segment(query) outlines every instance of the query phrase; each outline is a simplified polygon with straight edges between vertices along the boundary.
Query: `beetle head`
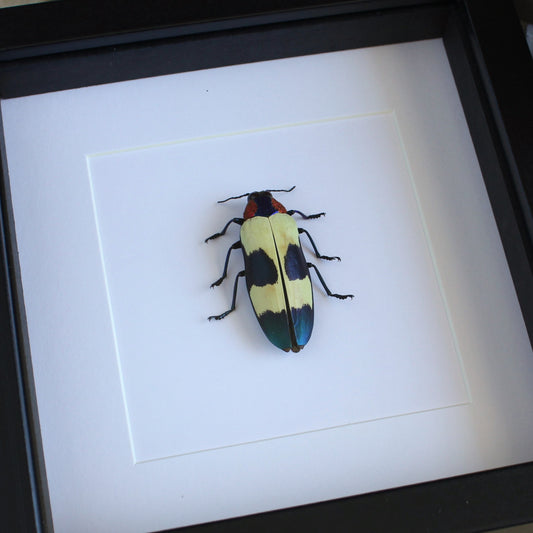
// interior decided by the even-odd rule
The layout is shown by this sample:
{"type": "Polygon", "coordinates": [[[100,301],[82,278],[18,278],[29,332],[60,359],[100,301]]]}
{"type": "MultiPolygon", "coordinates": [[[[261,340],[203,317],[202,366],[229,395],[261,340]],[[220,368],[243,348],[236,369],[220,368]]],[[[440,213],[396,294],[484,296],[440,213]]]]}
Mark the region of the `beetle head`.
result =
{"type": "Polygon", "coordinates": [[[247,219],[257,216],[268,217],[278,212],[281,213],[286,213],[285,207],[280,203],[274,199],[270,191],[266,190],[267,191],[259,191],[253,192],[248,195],[248,201],[244,213],[244,218],[247,219]]]}

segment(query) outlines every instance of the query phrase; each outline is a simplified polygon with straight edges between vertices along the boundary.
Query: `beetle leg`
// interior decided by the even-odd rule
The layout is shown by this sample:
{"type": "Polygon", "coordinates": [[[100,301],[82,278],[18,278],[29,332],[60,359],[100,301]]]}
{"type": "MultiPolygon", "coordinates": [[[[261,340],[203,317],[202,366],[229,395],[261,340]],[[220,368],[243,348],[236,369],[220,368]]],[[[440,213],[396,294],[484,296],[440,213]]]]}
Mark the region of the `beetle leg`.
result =
{"type": "Polygon", "coordinates": [[[301,233],[305,233],[309,239],[314,251],[317,258],[328,260],[336,260],[341,261],[340,257],[336,256],[328,256],[322,255],[319,253],[317,248],[312,238],[308,232],[308,231],[302,228],[298,228],[298,231],[301,235],[301,233]]]}
{"type": "Polygon", "coordinates": [[[227,316],[230,313],[235,310],[236,304],[236,298],[237,294],[238,282],[239,278],[245,276],[245,272],[244,270],[240,272],[236,275],[233,292],[233,297],[232,301],[231,308],[225,312],[219,315],[215,316],[209,316],[208,319],[210,320],[214,319],[216,320],[220,320],[227,316]]]}
{"type": "Polygon", "coordinates": [[[311,219],[318,218],[325,215],[325,212],[318,213],[310,215],[306,215],[300,211],[298,210],[290,210],[286,213],[292,216],[296,213],[298,213],[302,218],[307,219],[311,219]]]}
{"type": "Polygon", "coordinates": [[[242,218],[233,218],[228,222],[220,232],[214,234],[207,238],[204,242],[208,242],[208,241],[219,237],[225,234],[228,228],[231,223],[235,223],[239,225],[243,225],[244,219],[242,218]]]}
{"type": "Polygon", "coordinates": [[[307,263],[308,268],[314,268],[317,275],[322,285],[328,296],[333,297],[339,298],[340,299],[353,298],[353,295],[351,294],[342,295],[338,294],[332,293],[327,286],[322,276],[319,271],[315,265],[311,263],[307,263]]]}
{"type": "Polygon", "coordinates": [[[212,283],[210,287],[212,288],[221,284],[224,279],[226,278],[229,261],[232,250],[237,249],[242,247],[241,241],[240,240],[236,242],[228,249],[228,250],[226,258],[222,275],[219,279],[212,283]]]}

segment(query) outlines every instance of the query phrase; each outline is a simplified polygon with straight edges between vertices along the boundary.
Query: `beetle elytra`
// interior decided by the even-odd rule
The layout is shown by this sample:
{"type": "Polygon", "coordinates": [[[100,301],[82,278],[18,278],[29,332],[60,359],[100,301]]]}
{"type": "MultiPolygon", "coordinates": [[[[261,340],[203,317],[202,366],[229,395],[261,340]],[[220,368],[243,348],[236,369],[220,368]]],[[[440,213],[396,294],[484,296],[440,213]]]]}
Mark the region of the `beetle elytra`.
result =
{"type": "Polygon", "coordinates": [[[235,278],[231,308],[224,313],[208,318],[219,320],[235,310],[238,284],[240,278],[245,277],[248,291],[257,319],[267,338],[276,346],[285,351],[298,352],[306,345],[310,338],[314,323],[313,294],[309,268],[313,268],[324,289],[329,296],[341,299],[354,298],[351,294],[335,294],[330,291],[316,266],[306,261],[301,245],[299,235],[305,232],[317,258],[328,260],[340,260],[340,258],[321,255],[309,233],[304,228],[298,228],[292,216],[297,213],[304,219],[312,219],[322,217],[325,213],[308,215],[296,210],[287,211],[283,205],[273,198],[271,192],[291,192],[293,188],[289,189],[259,191],[228,198],[219,203],[247,196],[247,204],[242,218],[232,218],[221,231],[208,237],[205,242],[219,237],[225,234],[229,226],[234,223],[241,226],[240,240],[231,245],[227,253],[222,276],[210,286],[218,286],[226,278],[231,252],[239,248],[243,250],[245,267],[235,278]]]}

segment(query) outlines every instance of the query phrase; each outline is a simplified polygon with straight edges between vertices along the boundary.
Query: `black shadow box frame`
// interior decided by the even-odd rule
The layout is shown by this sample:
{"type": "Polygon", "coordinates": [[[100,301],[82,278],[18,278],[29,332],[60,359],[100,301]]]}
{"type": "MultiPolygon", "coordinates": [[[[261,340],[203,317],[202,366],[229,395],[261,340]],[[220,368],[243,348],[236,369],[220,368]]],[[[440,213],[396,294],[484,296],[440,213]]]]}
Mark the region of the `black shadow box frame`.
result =
{"type": "MultiPolygon", "coordinates": [[[[368,0],[338,1],[315,0],[199,1],[95,1],[61,1],[0,10],[0,95],[2,99],[152,76],[308,54],[442,37],[445,45],[488,192],[530,339],[533,334],[533,66],[511,1],[368,0]]],[[[494,470],[316,504],[185,528],[192,531],[478,531],[533,521],[533,462],[494,470]]],[[[52,531],[51,519],[26,330],[3,137],[2,138],[0,302],[0,413],[1,529],[5,531],[52,531]]]]}

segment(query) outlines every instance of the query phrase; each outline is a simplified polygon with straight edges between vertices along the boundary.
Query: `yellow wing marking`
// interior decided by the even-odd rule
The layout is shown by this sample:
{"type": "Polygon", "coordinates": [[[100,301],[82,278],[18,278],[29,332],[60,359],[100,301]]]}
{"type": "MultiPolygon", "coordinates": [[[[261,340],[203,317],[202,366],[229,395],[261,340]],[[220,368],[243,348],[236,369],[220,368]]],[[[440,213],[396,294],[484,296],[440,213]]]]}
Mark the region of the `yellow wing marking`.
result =
{"type": "Polygon", "coordinates": [[[280,272],[276,249],[271,226],[267,217],[254,217],[245,221],[241,228],[241,242],[247,255],[256,250],[263,249],[274,261],[278,274],[278,281],[274,284],[259,287],[255,285],[251,286],[249,292],[250,298],[255,312],[258,316],[267,311],[280,312],[286,309],[286,304],[280,272]]]}
{"type": "Polygon", "coordinates": [[[303,279],[289,280],[284,268],[283,259],[287,252],[289,245],[293,244],[300,247],[300,243],[297,225],[294,219],[288,214],[277,213],[268,218],[270,223],[274,237],[275,243],[281,262],[281,268],[288,299],[291,306],[297,309],[306,305],[313,306],[312,286],[309,275],[303,279]]]}

